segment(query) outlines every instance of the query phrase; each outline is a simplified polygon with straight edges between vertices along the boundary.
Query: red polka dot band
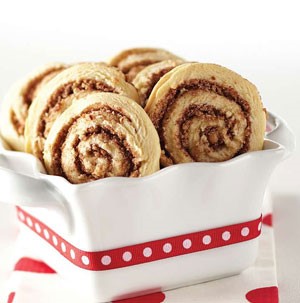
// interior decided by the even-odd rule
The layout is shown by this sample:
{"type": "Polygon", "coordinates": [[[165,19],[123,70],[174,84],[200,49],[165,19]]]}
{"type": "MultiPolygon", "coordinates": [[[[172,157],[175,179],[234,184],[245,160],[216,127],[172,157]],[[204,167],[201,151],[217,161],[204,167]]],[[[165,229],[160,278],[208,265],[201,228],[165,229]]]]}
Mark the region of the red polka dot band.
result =
{"type": "Polygon", "coordinates": [[[216,248],[229,245],[251,240],[259,236],[261,232],[262,220],[262,216],[255,220],[227,226],[196,232],[143,243],[114,249],[103,251],[89,252],[78,249],[36,218],[31,215],[18,206],[17,209],[19,220],[47,242],[69,261],[75,265],[81,268],[94,271],[101,271],[114,269],[151,262],[164,259],[188,254],[216,248]]]}

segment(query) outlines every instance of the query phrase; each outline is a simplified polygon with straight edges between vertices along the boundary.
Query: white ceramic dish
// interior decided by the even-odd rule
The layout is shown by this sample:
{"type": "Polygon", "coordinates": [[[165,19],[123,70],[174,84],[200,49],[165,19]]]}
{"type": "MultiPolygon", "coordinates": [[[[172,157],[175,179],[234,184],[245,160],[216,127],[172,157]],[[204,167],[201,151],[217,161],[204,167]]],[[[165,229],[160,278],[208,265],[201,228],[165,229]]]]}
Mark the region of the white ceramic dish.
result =
{"type": "Polygon", "coordinates": [[[26,233],[42,258],[69,282],[80,287],[87,297],[97,302],[105,302],[206,281],[239,273],[253,263],[256,257],[260,223],[261,207],[269,177],[278,163],[289,155],[294,148],[294,137],[284,121],[270,113],[268,121],[270,130],[266,135],[264,150],[244,154],[223,163],[193,163],[177,165],[163,169],[153,175],[141,178],[109,178],[79,185],[71,184],[63,178],[44,174],[42,166],[32,155],[7,150],[1,145],[0,156],[1,201],[21,206],[18,210],[20,220],[23,224],[22,232],[26,233]]]}

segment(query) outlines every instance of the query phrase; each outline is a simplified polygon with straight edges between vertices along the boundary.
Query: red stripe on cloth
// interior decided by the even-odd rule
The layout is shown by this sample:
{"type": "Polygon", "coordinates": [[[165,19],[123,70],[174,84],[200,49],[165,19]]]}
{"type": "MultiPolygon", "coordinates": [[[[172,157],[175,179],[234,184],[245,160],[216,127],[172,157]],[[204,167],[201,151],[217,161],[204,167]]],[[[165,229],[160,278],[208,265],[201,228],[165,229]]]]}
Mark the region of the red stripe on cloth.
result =
{"type": "Polygon", "coordinates": [[[15,292],[11,292],[8,297],[7,303],[13,303],[14,298],[15,296],[15,292]]]}
{"type": "Polygon", "coordinates": [[[273,226],[273,218],[271,213],[264,215],[262,219],[263,224],[267,225],[271,227],[273,226]]]}
{"type": "Polygon", "coordinates": [[[157,293],[150,294],[148,295],[140,296],[132,298],[119,300],[115,301],[112,301],[112,303],[160,303],[164,302],[165,298],[165,294],[161,292],[157,292],[157,293]]]}
{"type": "Polygon", "coordinates": [[[251,303],[277,303],[279,302],[279,298],[278,287],[276,286],[272,286],[270,287],[266,287],[254,289],[250,291],[246,294],[246,299],[251,303]]]}
{"type": "Polygon", "coordinates": [[[47,273],[49,274],[56,273],[54,270],[45,263],[41,261],[36,260],[31,258],[26,257],[22,257],[15,265],[14,270],[17,271],[21,271],[37,273],[47,273]]]}
{"type": "Polygon", "coordinates": [[[35,233],[49,244],[70,262],[79,267],[87,270],[98,271],[108,270],[136,265],[198,252],[234,244],[255,239],[261,234],[261,217],[251,221],[190,233],[128,246],[102,251],[91,252],[81,250],[71,244],[42,222],[21,208],[17,207],[19,220],[32,230],[35,233]]]}

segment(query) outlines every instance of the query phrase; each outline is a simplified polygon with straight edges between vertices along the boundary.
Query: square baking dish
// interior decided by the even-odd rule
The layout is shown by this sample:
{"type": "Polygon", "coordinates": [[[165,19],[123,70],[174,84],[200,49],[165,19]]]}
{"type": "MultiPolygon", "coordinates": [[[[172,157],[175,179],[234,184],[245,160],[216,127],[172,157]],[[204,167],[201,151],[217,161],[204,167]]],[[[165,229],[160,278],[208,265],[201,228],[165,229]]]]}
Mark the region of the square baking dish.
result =
{"type": "Polygon", "coordinates": [[[78,185],[71,184],[62,177],[46,175],[40,162],[33,155],[7,150],[3,144],[0,148],[0,169],[1,191],[0,201],[16,205],[22,229],[42,259],[89,298],[97,302],[106,302],[208,281],[240,273],[255,261],[261,227],[261,208],[269,178],[275,167],[293,151],[295,143],[293,135],[284,121],[276,115],[269,114],[264,150],[246,153],[224,162],[216,163],[191,163],[174,165],[163,169],[149,176],[140,178],[127,178],[113,177],[78,185]]]}

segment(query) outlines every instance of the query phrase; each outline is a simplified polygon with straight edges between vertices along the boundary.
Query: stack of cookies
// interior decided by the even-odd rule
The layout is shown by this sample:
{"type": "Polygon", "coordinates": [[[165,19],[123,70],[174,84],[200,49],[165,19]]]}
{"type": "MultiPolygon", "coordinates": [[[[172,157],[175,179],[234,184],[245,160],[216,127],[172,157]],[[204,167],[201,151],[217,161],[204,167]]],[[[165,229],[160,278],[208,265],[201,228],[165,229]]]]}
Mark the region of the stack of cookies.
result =
{"type": "Polygon", "coordinates": [[[60,64],[50,64],[38,70],[12,88],[4,100],[1,115],[1,135],[13,150],[32,153],[43,163],[48,173],[64,177],[73,183],[82,183],[112,176],[139,177],[151,174],[163,167],[179,163],[194,162],[214,162],[225,161],[245,152],[262,149],[266,119],[259,93],[254,85],[231,70],[215,64],[190,63],[165,50],[149,48],[136,48],[121,52],[108,63],[81,63],[72,65],[60,64]]]}

